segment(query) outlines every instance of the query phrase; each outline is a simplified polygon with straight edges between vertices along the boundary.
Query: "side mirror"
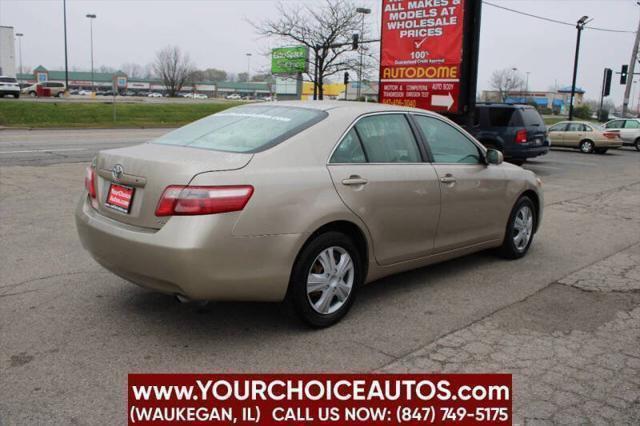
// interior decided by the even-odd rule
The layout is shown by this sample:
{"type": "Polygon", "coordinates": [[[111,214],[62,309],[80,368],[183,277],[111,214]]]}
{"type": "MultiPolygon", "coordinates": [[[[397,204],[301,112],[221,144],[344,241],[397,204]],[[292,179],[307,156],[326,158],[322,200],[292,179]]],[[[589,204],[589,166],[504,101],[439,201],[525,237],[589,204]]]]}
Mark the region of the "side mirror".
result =
{"type": "Polygon", "coordinates": [[[494,149],[488,149],[486,155],[486,159],[488,164],[490,164],[499,165],[503,163],[504,159],[503,153],[499,151],[494,149]]]}

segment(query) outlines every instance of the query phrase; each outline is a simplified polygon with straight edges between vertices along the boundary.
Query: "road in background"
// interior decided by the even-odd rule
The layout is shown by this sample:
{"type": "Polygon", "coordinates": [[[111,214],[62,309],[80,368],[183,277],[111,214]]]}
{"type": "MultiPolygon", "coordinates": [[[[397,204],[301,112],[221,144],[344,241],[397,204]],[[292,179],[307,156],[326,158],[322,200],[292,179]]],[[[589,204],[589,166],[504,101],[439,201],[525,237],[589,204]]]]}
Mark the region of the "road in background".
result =
{"type": "Polygon", "coordinates": [[[89,162],[101,150],[117,148],[146,142],[166,133],[172,129],[85,129],[81,130],[0,130],[0,166],[39,166],[64,163],[89,162]]]}

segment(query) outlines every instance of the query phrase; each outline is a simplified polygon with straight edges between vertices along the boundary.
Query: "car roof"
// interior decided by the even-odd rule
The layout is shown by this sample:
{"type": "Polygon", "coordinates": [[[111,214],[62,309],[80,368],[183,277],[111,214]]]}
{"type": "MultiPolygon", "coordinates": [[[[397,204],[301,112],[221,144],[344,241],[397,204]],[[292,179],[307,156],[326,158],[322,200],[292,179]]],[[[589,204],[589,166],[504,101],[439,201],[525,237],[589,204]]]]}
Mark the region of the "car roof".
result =
{"type": "Polygon", "coordinates": [[[314,109],[322,111],[335,111],[339,110],[343,112],[349,111],[359,115],[374,112],[412,112],[429,115],[439,115],[433,112],[421,109],[383,104],[374,102],[361,102],[339,101],[326,101],[283,101],[269,102],[258,104],[250,104],[253,105],[261,105],[270,106],[268,105],[287,107],[294,107],[314,109]]]}
{"type": "Polygon", "coordinates": [[[553,124],[553,125],[560,124],[567,124],[572,123],[577,124],[596,125],[596,123],[589,122],[585,121],[580,121],[572,120],[574,121],[564,120],[566,121],[561,121],[553,124]]]}
{"type": "Polygon", "coordinates": [[[482,102],[478,102],[477,104],[476,102],[476,107],[488,107],[507,108],[522,109],[526,109],[535,108],[531,105],[523,104],[508,103],[504,103],[482,102]]]}

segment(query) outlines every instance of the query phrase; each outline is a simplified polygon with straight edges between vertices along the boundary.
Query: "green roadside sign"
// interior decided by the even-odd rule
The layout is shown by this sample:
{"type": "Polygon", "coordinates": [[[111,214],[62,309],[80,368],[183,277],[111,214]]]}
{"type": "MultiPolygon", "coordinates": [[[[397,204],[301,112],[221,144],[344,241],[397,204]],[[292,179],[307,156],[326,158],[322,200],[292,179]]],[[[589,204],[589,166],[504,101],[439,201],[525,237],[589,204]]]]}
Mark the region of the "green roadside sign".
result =
{"type": "Polygon", "coordinates": [[[307,46],[297,46],[295,47],[290,47],[276,48],[272,50],[272,74],[293,74],[305,72],[308,70],[308,58],[309,52],[307,46]]]}

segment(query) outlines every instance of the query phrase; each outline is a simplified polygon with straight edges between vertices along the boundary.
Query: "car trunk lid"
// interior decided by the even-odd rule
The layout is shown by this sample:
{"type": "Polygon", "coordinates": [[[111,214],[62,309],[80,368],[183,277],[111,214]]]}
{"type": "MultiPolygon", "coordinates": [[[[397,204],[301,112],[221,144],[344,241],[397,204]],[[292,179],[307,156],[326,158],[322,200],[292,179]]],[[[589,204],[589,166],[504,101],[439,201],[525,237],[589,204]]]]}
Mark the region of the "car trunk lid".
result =
{"type": "Polygon", "coordinates": [[[246,166],[254,155],[250,154],[233,153],[177,146],[146,143],[130,147],[100,152],[96,160],[96,186],[99,212],[103,215],[120,222],[135,226],[153,229],[159,229],[169,218],[156,217],[155,212],[159,199],[165,188],[171,185],[187,185],[195,175],[206,172],[237,170],[246,166]],[[121,207],[113,207],[114,203],[108,204],[111,185],[118,185],[132,189],[128,212],[121,207]]]}

